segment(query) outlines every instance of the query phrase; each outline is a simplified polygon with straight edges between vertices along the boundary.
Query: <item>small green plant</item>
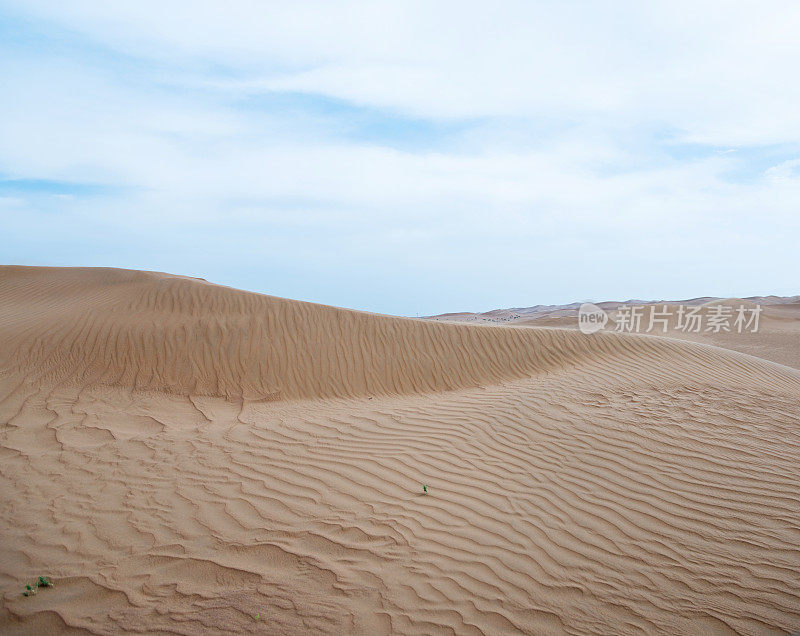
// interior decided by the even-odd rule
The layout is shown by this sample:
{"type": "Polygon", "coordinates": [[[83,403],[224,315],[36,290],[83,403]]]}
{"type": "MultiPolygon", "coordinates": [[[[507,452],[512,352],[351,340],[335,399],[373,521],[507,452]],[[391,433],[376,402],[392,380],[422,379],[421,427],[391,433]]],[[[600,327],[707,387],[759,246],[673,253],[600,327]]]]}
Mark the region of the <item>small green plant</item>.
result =
{"type": "Polygon", "coordinates": [[[425,484],[423,484],[423,492],[426,493],[428,492],[427,485],[425,484]]]}
{"type": "Polygon", "coordinates": [[[34,596],[37,592],[37,588],[53,587],[52,583],[47,577],[43,576],[39,576],[34,586],[29,583],[25,583],[25,589],[22,594],[27,597],[34,596]]]}
{"type": "Polygon", "coordinates": [[[256,613],[253,617],[255,621],[259,621],[260,619],[260,614],[258,613],[256,613]]]}

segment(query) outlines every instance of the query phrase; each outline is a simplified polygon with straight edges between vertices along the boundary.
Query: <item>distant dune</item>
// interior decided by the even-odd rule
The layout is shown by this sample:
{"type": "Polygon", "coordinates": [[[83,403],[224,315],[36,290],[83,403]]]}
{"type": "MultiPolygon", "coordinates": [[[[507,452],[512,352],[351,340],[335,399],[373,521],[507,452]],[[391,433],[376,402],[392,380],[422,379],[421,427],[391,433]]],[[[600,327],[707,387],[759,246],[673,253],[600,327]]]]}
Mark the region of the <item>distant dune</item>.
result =
{"type": "MultiPolygon", "coordinates": [[[[800,297],[759,296],[741,299],[704,297],[680,301],[645,301],[637,300],[600,302],[595,304],[609,313],[612,319],[617,317],[621,306],[636,306],[648,310],[651,306],[662,312],[665,307],[674,314],[666,334],[657,328],[651,331],[652,335],[687,340],[709,344],[760,357],[800,369],[800,297]],[[735,311],[741,306],[752,307],[758,304],[761,308],[760,319],[757,331],[747,330],[740,332],[733,328],[729,330],[708,331],[706,322],[698,333],[677,328],[675,313],[680,305],[687,307],[699,307],[700,314],[707,316],[714,305],[726,305],[735,311]]],[[[482,325],[505,325],[577,329],[579,302],[565,305],[539,305],[526,308],[500,309],[482,313],[459,312],[428,317],[427,319],[438,322],[451,322],[482,325]]],[[[615,322],[610,321],[605,331],[614,331],[615,322]]],[[[643,324],[643,332],[647,325],[646,320],[643,324]]]]}
{"type": "MultiPolygon", "coordinates": [[[[790,633],[800,628],[800,371],[790,366],[700,342],[612,333],[585,335],[574,329],[468,325],[376,315],[243,292],[187,277],[112,269],[1,267],[0,272],[0,477],[2,481],[0,633],[320,633],[747,634],[790,633]],[[25,599],[24,584],[44,573],[56,586],[25,599]]],[[[787,327],[783,349],[800,349],[787,327]]],[[[776,350],[766,330],[761,346],[776,350]]]]}

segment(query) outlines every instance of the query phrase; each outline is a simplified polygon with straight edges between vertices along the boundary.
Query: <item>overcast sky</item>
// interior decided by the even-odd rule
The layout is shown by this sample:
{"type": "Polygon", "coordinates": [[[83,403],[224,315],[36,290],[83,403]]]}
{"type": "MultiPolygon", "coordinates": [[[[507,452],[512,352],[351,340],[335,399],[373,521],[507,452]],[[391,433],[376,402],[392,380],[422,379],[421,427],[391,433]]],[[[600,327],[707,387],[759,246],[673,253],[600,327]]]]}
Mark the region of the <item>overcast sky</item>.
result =
{"type": "Polygon", "coordinates": [[[590,300],[800,294],[800,2],[464,2],[149,2],[42,2],[0,2],[0,262],[17,264],[111,266],[187,274],[252,291],[379,312],[410,315],[590,300]]]}

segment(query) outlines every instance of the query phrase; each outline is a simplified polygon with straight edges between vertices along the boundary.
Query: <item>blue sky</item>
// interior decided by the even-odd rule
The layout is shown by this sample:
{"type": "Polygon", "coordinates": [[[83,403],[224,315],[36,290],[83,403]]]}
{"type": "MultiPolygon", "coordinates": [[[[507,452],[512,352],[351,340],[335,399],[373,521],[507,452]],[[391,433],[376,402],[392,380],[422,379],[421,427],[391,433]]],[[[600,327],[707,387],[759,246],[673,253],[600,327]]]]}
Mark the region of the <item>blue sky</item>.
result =
{"type": "Polygon", "coordinates": [[[792,2],[569,2],[441,3],[59,2],[0,2],[0,263],[109,266],[183,273],[252,291],[379,312],[409,315],[588,300],[800,293],[800,159],[799,6],[792,2]]]}

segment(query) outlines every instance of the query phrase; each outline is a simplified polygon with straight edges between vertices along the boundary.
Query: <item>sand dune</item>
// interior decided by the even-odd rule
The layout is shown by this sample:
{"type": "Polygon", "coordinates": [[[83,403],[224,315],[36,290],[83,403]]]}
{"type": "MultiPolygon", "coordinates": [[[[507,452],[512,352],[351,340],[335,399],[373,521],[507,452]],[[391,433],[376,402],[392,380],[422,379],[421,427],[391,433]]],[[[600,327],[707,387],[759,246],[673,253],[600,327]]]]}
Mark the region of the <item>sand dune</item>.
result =
{"type": "Polygon", "coordinates": [[[0,270],[0,428],[2,632],[286,633],[766,634],[800,630],[800,370],[701,343],[604,333],[587,336],[574,330],[457,325],[368,314],[253,294],[176,276],[116,270],[5,267],[0,270]],[[20,596],[24,580],[49,574],[57,585],[30,598],[20,596]]]}
{"type": "MultiPolygon", "coordinates": [[[[730,349],[800,369],[800,296],[788,297],[767,296],[741,299],[737,298],[698,298],[676,302],[653,301],[601,302],[597,305],[607,311],[611,319],[606,329],[613,332],[618,309],[623,305],[640,307],[647,317],[651,306],[661,312],[665,309],[671,313],[668,330],[665,334],[658,328],[651,331],[652,335],[693,341],[730,349]],[[758,328],[755,332],[750,328],[739,331],[731,325],[729,330],[709,331],[707,317],[715,305],[727,305],[735,313],[741,306],[751,308],[758,304],[761,308],[758,328]],[[687,307],[699,307],[699,314],[704,316],[703,326],[699,332],[677,328],[677,311],[680,305],[687,307]]],[[[430,320],[484,325],[504,324],[518,326],[551,327],[578,329],[578,310],[581,303],[573,303],[568,305],[552,306],[536,306],[527,308],[496,310],[479,314],[465,312],[429,317],[430,320]]],[[[643,332],[647,327],[646,317],[643,323],[643,332]]]]}

